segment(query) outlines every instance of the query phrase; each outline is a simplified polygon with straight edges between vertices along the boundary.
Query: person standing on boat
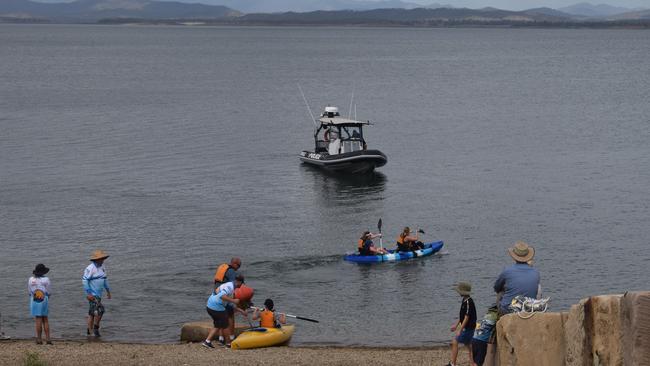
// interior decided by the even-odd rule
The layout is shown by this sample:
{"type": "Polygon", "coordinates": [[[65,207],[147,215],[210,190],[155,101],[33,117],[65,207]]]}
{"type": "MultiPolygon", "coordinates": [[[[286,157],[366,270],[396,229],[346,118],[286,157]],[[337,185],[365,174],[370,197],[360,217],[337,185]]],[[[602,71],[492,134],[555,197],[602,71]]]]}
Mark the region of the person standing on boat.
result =
{"type": "Polygon", "coordinates": [[[372,239],[383,236],[382,233],[374,234],[366,230],[361,237],[358,242],[358,247],[359,255],[364,256],[377,255],[381,255],[389,253],[383,248],[376,248],[373,244],[372,239]]]}
{"type": "Polygon", "coordinates": [[[46,344],[51,345],[49,324],[48,317],[48,308],[49,298],[51,294],[50,283],[49,278],[45,276],[50,270],[43,264],[38,264],[33,271],[33,276],[28,279],[28,289],[30,297],[30,305],[31,315],[35,318],[36,344],[42,344],[42,334],[44,330],[46,340],[46,344]]]}
{"type": "Polygon", "coordinates": [[[497,294],[497,299],[499,314],[503,315],[511,312],[510,305],[513,298],[519,295],[531,298],[536,298],[540,287],[540,274],[538,270],[530,265],[535,254],[534,248],[526,243],[518,240],[513,247],[508,249],[509,254],[516,263],[504,269],[500,274],[494,284],[494,290],[497,294]]]}
{"type": "Polygon", "coordinates": [[[107,298],[111,300],[111,294],[105,269],[103,262],[110,256],[101,250],[95,250],[90,258],[91,264],[86,267],[82,279],[83,285],[89,305],[87,324],[87,335],[90,335],[92,330],[95,337],[100,337],[99,329],[100,327],[100,322],[105,311],[105,309],[101,301],[103,295],[103,291],[106,290],[107,298]]]}
{"type": "MultiPolygon", "coordinates": [[[[221,285],[230,282],[234,282],[238,274],[238,271],[241,266],[241,259],[238,257],[232,257],[229,264],[225,263],[221,264],[217,269],[215,273],[214,279],[215,289],[221,285]]],[[[229,332],[231,339],[234,339],[235,319],[235,311],[234,307],[231,303],[227,303],[226,310],[228,314],[229,332]]],[[[223,337],[219,336],[219,341],[224,342],[223,337]]]]}
{"type": "Polygon", "coordinates": [[[424,247],[422,243],[419,240],[418,232],[415,236],[410,236],[411,232],[409,226],[404,227],[403,231],[397,239],[397,251],[403,252],[412,251],[415,255],[415,251],[424,247]]]}

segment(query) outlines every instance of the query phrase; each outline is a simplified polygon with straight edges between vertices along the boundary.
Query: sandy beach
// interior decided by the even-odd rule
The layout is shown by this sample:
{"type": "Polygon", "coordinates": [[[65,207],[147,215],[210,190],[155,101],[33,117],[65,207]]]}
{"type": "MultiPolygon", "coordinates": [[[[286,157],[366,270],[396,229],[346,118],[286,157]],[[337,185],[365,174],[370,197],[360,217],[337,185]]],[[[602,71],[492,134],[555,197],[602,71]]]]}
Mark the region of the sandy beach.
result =
{"type": "MultiPolygon", "coordinates": [[[[183,344],[134,344],[103,342],[69,341],[54,340],[54,346],[36,345],[33,340],[13,340],[0,343],[0,365],[23,365],[29,354],[37,354],[39,359],[49,366],[62,365],[72,365],[85,363],[84,359],[103,366],[116,365],[212,365],[216,362],[229,365],[393,365],[397,364],[426,365],[445,365],[448,361],[449,347],[421,348],[363,348],[341,347],[280,347],[250,350],[233,350],[221,348],[207,349],[197,343],[183,344]]],[[[468,365],[466,350],[462,350],[459,359],[461,365],[468,365]]]]}

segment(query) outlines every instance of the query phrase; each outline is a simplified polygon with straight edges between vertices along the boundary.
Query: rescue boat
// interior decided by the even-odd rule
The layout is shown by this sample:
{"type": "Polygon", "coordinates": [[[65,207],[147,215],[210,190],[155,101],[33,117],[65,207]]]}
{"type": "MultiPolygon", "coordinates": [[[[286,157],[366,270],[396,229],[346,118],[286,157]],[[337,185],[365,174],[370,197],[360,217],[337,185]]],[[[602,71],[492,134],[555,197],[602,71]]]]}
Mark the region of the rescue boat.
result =
{"type": "Polygon", "coordinates": [[[284,325],[279,328],[255,328],[243,331],[236,339],[231,342],[231,349],[247,349],[267,347],[284,345],[288,344],[294,332],[294,325],[284,325]]]}
{"type": "Polygon", "coordinates": [[[406,252],[398,252],[394,250],[388,250],[389,253],[384,255],[372,255],[364,256],[357,254],[349,254],[344,257],[344,260],[359,263],[369,263],[390,262],[406,260],[414,258],[420,258],[428,256],[438,252],[444,246],[443,241],[438,241],[425,244],[423,249],[416,250],[415,253],[410,251],[406,252]]]}
{"type": "Polygon", "coordinates": [[[371,125],[369,121],[364,122],[341,117],[337,107],[328,106],[317,121],[314,135],[315,147],[313,151],[302,151],[299,157],[302,162],[331,172],[351,174],[361,174],[371,172],[387,163],[387,156],[377,149],[367,149],[367,145],[363,135],[363,126],[371,125]]]}

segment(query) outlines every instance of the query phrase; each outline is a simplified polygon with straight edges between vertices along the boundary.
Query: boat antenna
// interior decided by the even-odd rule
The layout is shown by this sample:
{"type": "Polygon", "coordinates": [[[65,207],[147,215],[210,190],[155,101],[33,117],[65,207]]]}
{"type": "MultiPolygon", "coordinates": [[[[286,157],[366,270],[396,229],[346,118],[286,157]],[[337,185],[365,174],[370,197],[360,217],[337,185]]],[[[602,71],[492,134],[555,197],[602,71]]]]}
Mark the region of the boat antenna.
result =
{"type": "Polygon", "coordinates": [[[313,123],[314,123],[316,129],[318,126],[316,120],[310,108],[304,93],[300,85],[301,84],[297,84],[298,87],[309,113],[311,117],[313,123]]]}
{"type": "Polygon", "coordinates": [[[356,82],[353,82],[353,86],[351,95],[351,99],[349,109],[348,118],[351,118],[352,114],[352,110],[354,97],[355,85],[356,87],[356,82]]]}

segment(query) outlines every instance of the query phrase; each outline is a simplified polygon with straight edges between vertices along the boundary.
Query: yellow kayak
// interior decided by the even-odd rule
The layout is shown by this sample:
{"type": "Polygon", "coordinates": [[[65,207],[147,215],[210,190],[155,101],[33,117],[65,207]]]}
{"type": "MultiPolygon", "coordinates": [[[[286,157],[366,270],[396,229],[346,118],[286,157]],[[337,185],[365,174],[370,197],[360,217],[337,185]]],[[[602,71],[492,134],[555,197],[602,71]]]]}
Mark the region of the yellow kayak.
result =
{"type": "Polygon", "coordinates": [[[285,325],[280,328],[256,328],[242,332],[236,339],[232,341],[231,346],[232,349],[248,349],[266,347],[283,345],[289,342],[294,332],[294,325],[285,325]]]}

